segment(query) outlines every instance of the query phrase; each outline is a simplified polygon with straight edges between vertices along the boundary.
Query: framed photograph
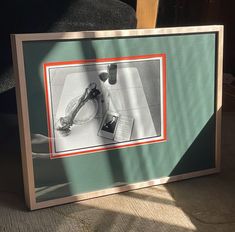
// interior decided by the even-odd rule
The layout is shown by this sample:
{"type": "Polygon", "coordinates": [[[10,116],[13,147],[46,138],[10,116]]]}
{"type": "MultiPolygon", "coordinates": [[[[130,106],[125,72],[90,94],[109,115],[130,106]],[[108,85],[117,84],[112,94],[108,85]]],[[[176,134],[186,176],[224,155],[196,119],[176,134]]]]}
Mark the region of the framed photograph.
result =
{"type": "Polygon", "coordinates": [[[55,158],[90,153],[117,148],[135,146],[140,144],[160,142],[166,140],[166,108],[164,103],[166,98],[165,85],[166,75],[165,71],[166,59],[165,54],[146,54],[146,55],[103,58],[89,59],[85,60],[52,62],[44,63],[44,81],[48,131],[49,139],[50,158],[55,158]],[[143,82],[143,78],[151,80],[143,82]],[[89,140],[83,139],[89,137],[89,140]]]}
{"type": "Polygon", "coordinates": [[[220,170],[220,141],[221,119],[223,26],[202,26],[195,27],[105,31],[32,34],[19,34],[11,36],[14,68],[16,83],[17,101],[21,143],[23,172],[26,203],[31,210],[72,202],[189,178],[215,173],[220,170]]]}

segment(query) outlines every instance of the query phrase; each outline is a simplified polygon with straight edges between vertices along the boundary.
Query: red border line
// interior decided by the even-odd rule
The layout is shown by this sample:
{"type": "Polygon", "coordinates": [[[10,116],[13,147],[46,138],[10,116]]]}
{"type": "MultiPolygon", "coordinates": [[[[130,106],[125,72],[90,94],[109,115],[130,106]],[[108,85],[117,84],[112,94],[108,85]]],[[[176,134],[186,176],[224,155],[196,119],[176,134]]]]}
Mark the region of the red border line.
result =
{"type": "Polygon", "coordinates": [[[108,58],[106,58],[91,59],[83,60],[65,61],[51,62],[46,63],[43,65],[47,66],[51,66],[68,65],[68,64],[70,65],[83,64],[88,63],[105,62],[115,61],[130,60],[143,59],[154,58],[161,57],[162,58],[166,55],[164,54],[151,54],[147,55],[131,56],[122,57],[108,58]]]}
{"type": "Polygon", "coordinates": [[[52,159],[72,156],[85,154],[98,152],[108,150],[120,149],[121,148],[137,146],[154,143],[166,141],[167,139],[167,132],[166,101],[166,54],[150,54],[148,55],[130,56],[124,57],[106,58],[92,59],[86,60],[64,61],[43,63],[44,73],[45,98],[46,105],[48,130],[50,158],[52,159]],[[141,142],[136,142],[127,144],[117,145],[99,148],[82,151],[79,151],[61,154],[62,155],[53,155],[52,142],[51,138],[52,138],[50,118],[51,114],[49,105],[50,106],[48,94],[49,93],[48,89],[47,80],[47,68],[49,67],[67,65],[71,65],[91,63],[110,62],[115,61],[132,60],[145,59],[154,58],[158,58],[162,58],[162,64],[163,98],[163,138],[159,139],[150,140],[141,142]]]}
{"type": "Polygon", "coordinates": [[[44,78],[45,94],[46,109],[47,115],[48,132],[49,144],[50,159],[52,155],[52,150],[51,137],[52,139],[51,132],[50,116],[50,114],[51,116],[49,104],[48,94],[47,77],[47,66],[48,66],[47,64],[43,64],[44,70],[44,78]]]}

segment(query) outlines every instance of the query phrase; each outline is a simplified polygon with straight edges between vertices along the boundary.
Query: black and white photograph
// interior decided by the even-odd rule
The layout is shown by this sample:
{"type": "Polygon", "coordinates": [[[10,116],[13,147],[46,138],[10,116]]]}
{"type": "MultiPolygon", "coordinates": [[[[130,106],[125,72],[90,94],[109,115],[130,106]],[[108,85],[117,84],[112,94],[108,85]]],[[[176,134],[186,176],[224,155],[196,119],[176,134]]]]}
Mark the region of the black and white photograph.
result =
{"type": "Polygon", "coordinates": [[[156,56],[119,59],[108,59],[100,61],[99,60],[74,63],[66,62],[50,65],[46,65],[46,75],[48,110],[50,117],[48,121],[50,130],[50,137],[53,138],[50,145],[52,156],[57,157],[72,154],[77,154],[100,150],[126,145],[124,144],[133,145],[140,142],[156,142],[164,137],[164,119],[165,121],[164,103],[163,58],[159,55],[156,56]]]}
{"type": "Polygon", "coordinates": [[[118,116],[114,114],[107,114],[106,119],[105,117],[104,123],[100,126],[102,126],[101,129],[103,131],[110,132],[108,133],[114,134],[115,129],[117,124],[118,118],[118,116]]]}

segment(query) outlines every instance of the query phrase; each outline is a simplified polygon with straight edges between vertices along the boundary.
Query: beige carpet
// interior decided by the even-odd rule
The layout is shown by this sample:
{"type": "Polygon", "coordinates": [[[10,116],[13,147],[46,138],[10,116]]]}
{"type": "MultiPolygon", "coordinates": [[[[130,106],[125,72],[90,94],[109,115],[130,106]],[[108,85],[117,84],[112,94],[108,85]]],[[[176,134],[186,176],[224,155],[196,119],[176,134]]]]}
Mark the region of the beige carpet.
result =
{"type": "MultiPolygon", "coordinates": [[[[148,188],[120,194],[85,201],[75,204],[70,204],[31,212],[27,211],[23,198],[23,192],[21,174],[20,161],[19,156],[15,155],[19,145],[11,146],[7,149],[1,149],[2,155],[0,159],[0,232],[4,231],[23,232],[33,231],[54,232],[66,231],[91,232],[95,231],[100,232],[112,231],[123,232],[131,231],[164,232],[196,231],[211,232],[231,232],[235,231],[235,113],[223,113],[222,158],[222,170],[221,174],[213,175],[155,187],[148,188]]],[[[10,129],[5,129],[5,134],[4,138],[0,138],[4,145],[11,144],[11,138],[14,126],[10,129]]]]}

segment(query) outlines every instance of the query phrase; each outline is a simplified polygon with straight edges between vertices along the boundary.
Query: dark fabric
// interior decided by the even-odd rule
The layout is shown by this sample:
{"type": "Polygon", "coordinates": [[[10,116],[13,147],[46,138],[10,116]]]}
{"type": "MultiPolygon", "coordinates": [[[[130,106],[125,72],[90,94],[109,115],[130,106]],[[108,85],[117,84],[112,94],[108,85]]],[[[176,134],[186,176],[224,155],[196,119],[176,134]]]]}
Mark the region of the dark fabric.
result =
{"type": "Polygon", "coordinates": [[[15,83],[12,74],[12,64],[10,40],[10,34],[17,33],[57,32],[69,31],[92,30],[121,29],[136,28],[136,18],[134,9],[130,6],[118,0],[62,0],[58,1],[54,0],[13,0],[1,7],[0,21],[2,30],[0,48],[1,55],[0,64],[0,93],[5,91],[14,87],[15,83]]]}
{"type": "Polygon", "coordinates": [[[116,0],[80,0],[72,3],[67,9],[66,13],[54,24],[52,28],[48,29],[51,31],[62,31],[85,30],[89,30],[122,29],[135,28],[136,24],[135,11],[131,7],[124,3],[116,0]]]}
{"type": "Polygon", "coordinates": [[[1,93],[0,96],[0,114],[1,114],[9,113],[7,114],[15,113],[13,114],[17,113],[16,97],[15,94],[15,88],[12,88],[8,90],[1,93]]]}

